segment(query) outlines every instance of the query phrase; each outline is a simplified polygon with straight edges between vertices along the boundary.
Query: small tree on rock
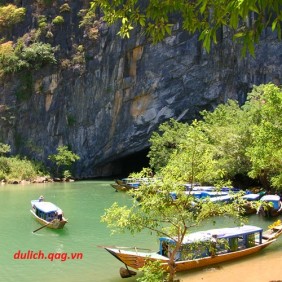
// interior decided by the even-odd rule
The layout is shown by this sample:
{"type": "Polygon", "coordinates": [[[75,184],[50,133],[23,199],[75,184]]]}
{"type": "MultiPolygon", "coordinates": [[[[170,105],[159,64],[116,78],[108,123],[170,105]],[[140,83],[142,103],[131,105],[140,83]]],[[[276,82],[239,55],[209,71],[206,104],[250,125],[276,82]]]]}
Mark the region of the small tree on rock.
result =
{"type": "Polygon", "coordinates": [[[58,176],[60,169],[62,169],[63,167],[67,168],[71,167],[71,165],[75,162],[80,159],[80,157],[74,153],[70,150],[69,150],[67,146],[59,146],[57,149],[57,154],[50,155],[48,158],[50,160],[55,163],[57,167],[56,173],[58,176]]]}

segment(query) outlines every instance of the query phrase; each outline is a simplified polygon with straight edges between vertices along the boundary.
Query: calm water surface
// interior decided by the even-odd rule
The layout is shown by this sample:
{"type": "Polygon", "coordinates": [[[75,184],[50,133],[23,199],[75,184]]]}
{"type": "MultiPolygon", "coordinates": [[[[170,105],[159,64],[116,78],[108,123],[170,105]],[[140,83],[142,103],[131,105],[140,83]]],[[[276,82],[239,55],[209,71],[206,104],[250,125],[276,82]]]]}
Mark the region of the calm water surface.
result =
{"type": "MultiPolygon", "coordinates": [[[[92,281],[107,282],[135,281],[135,278],[122,279],[119,275],[119,268],[123,265],[103,249],[96,247],[101,245],[134,246],[145,248],[157,249],[157,238],[145,232],[134,236],[127,234],[112,235],[106,225],[100,222],[100,218],[104,213],[105,208],[110,207],[113,202],[117,202],[121,204],[130,204],[131,198],[123,192],[116,193],[110,185],[111,181],[82,181],[82,182],[27,185],[0,185],[0,239],[0,282],[7,281],[73,282],[77,281],[88,282],[92,281]],[[31,232],[41,226],[32,217],[30,211],[30,200],[38,198],[42,193],[47,201],[53,202],[63,209],[65,216],[70,221],[63,230],[53,230],[46,228],[42,229],[35,233],[31,232]],[[19,251],[24,252],[32,251],[37,252],[41,250],[45,255],[56,253],[66,253],[70,255],[75,252],[83,255],[83,259],[68,259],[64,261],[60,259],[30,260],[14,259],[14,254],[19,251]]],[[[248,260],[243,260],[244,265],[273,256],[282,256],[282,237],[275,244],[248,260]]],[[[183,274],[179,277],[188,277],[192,279],[200,276],[201,281],[208,269],[203,269],[183,274]]],[[[266,227],[272,222],[257,216],[252,216],[249,223],[266,227]]],[[[233,226],[232,221],[225,219],[221,219],[216,226],[233,226]]],[[[228,271],[228,264],[224,264],[223,268],[216,271],[228,271]]],[[[240,264],[232,262],[229,267],[235,267],[240,264]]],[[[208,224],[206,228],[213,226],[208,224]]],[[[210,268],[211,272],[215,268],[210,268]]]]}

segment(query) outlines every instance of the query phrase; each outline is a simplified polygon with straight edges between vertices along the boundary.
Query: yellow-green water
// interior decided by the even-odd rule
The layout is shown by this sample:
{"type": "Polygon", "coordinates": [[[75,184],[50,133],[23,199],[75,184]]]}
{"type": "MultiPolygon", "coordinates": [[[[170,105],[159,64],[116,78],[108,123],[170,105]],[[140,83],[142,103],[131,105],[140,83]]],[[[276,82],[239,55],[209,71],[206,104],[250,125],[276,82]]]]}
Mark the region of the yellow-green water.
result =
{"type": "MultiPolygon", "coordinates": [[[[103,249],[96,247],[102,245],[129,246],[156,249],[158,245],[156,236],[152,236],[146,232],[134,236],[127,234],[112,235],[106,225],[100,222],[100,218],[106,208],[111,206],[113,202],[130,205],[132,199],[124,193],[116,192],[110,185],[111,181],[80,181],[71,183],[36,184],[26,185],[0,185],[0,282],[9,281],[71,282],[77,281],[86,282],[106,282],[135,281],[137,277],[122,279],[119,275],[119,269],[123,265],[103,249]],[[65,216],[70,221],[63,230],[53,230],[45,228],[33,233],[32,231],[40,227],[39,223],[35,221],[30,212],[30,201],[39,197],[44,194],[45,199],[54,203],[63,209],[65,216]],[[13,255],[19,251],[24,252],[31,251],[35,253],[41,251],[45,256],[49,255],[49,259],[15,259],[13,255]],[[77,253],[83,258],[69,259],[63,261],[65,257],[53,257],[57,253],[70,255],[77,253]]],[[[282,253],[282,237],[275,244],[256,256],[265,256],[271,253],[282,253]]],[[[253,215],[250,219],[251,224],[267,227],[272,222],[253,215]]],[[[220,226],[233,224],[226,219],[218,222],[220,226]]],[[[190,273],[189,277],[197,276],[205,269],[190,273]]]]}

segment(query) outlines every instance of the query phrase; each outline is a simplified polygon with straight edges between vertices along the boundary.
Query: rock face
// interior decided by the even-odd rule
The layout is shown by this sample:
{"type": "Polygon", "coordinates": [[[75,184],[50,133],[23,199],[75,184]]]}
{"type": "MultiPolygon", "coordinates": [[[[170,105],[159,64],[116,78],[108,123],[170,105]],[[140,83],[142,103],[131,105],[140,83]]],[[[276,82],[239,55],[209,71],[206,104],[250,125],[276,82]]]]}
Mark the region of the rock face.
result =
{"type": "MultiPolygon", "coordinates": [[[[148,139],[159,124],[171,118],[183,121],[189,121],[200,116],[198,112],[204,109],[212,110],[220,103],[224,103],[230,98],[243,102],[254,84],[273,82],[280,85],[282,76],[282,45],[270,31],[266,30],[261,42],[256,48],[256,57],[241,57],[240,47],[231,42],[229,34],[224,32],[218,45],[213,47],[209,55],[204,51],[197,39],[197,35],[189,35],[176,26],[172,35],[163,42],[156,45],[150,44],[138,31],[128,40],[123,40],[117,36],[117,27],[107,27],[102,21],[99,25],[97,38],[89,39],[83,30],[78,27],[80,19],[77,14],[84,6],[84,1],[69,1],[71,11],[63,14],[65,22],[59,27],[53,27],[53,37],[45,40],[55,46],[61,46],[57,52],[58,64],[45,66],[39,70],[22,73],[8,76],[0,81],[0,142],[11,144],[13,154],[22,154],[48,163],[47,156],[54,153],[59,145],[69,145],[72,151],[82,157],[75,167],[75,176],[82,178],[113,175],[122,172],[118,160],[149,148],[148,139]],[[74,53],[78,45],[84,45],[84,53],[74,53]],[[29,96],[23,100],[18,94],[25,89],[29,96]]],[[[35,28],[35,12],[54,18],[63,0],[47,8],[34,5],[35,1],[27,0],[22,2],[29,16],[24,22],[13,30],[13,34],[19,37],[35,28]]]]}

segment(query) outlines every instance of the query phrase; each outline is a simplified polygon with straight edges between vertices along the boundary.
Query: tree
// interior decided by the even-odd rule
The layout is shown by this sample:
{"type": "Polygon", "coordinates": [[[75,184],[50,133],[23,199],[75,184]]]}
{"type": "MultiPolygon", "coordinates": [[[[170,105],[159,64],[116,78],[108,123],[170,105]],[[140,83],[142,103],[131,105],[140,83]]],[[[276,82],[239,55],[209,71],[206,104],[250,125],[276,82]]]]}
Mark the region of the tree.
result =
{"type": "Polygon", "coordinates": [[[74,153],[70,150],[69,150],[67,146],[59,146],[57,149],[57,154],[50,155],[48,158],[49,159],[56,164],[57,168],[57,174],[59,173],[59,169],[62,167],[69,167],[76,161],[80,159],[80,157],[74,153]]]}
{"type": "Polygon", "coordinates": [[[165,236],[171,238],[175,243],[172,247],[173,251],[169,254],[169,270],[168,281],[172,281],[175,274],[174,265],[174,257],[181,247],[184,237],[191,228],[200,225],[207,220],[216,216],[229,216],[235,218],[240,222],[244,219],[240,216],[243,212],[242,207],[242,200],[238,200],[241,194],[237,194],[237,200],[229,204],[220,205],[206,200],[195,201],[194,195],[188,193],[184,193],[184,183],[199,181],[207,181],[211,182],[221,179],[224,173],[218,164],[218,160],[214,157],[216,152],[214,146],[210,144],[208,138],[203,130],[202,122],[194,121],[191,125],[186,126],[181,125],[172,120],[163,127],[163,135],[155,134],[152,140],[154,149],[151,155],[155,159],[164,156],[165,162],[154,162],[159,168],[156,180],[148,184],[144,184],[137,190],[133,190],[129,192],[134,198],[141,202],[134,201],[132,206],[119,206],[116,202],[111,206],[102,217],[102,221],[107,223],[110,228],[115,232],[123,232],[127,230],[132,233],[139,232],[145,229],[155,232],[158,236],[165,236]],[[174,144],[163,149],[158,152],[157,148],[161,148],[163,144],[174,144]],[[172,191],[176,198],[171,196],[172,191]],[[176,129],[179,128],[180,132],[176,129]]]}
{"type": "MultiPolygon", "coordinates": [[[[174,257],[179,250],[184,237],[190,229],[201,224],[212,217],[223,215],[233,217],[239,223],[243,219],[240,215],[240,207],[235,200],[232,204],[226,204],[222,205],[213,203],[208,200],[200,200],[195,207],[195,198],[191,195],[187,195],[183,193],[183,185],[178,185],[174,182],[170,181],[168,175],[162,180],[150,184],[142,186],[136,191],[130,192],[134,199],[141,198],[141,203],[134,200],[132,206],[120,206],[115,202],[105,213],[102,217],[102,222],[106,222],[113,232],[124,232],[127,230],[133,234],[144,230],[148,230],[160,236],[165,236],[170,238],[176,243],[172,246],[173,250],[169,256],[169,268],[168,281],[172,281],[175,274],[174,265],[174,257]],[[173,191],[177,194],[177,199],[173,200],[169,193],[173,191]]],[[[183,164],[179,163],[180,167],[183,164]]]]}
{"type": "Polygon", "coordinates": [[[277,32],[279,38],[281,38],[281,18],[282,20],[281,0],[222,0],[218,1],[206,0],[166,0],[162,1],[154,0],[143,1],[133,0],[95,0],[91,2],[90,13],[92,13],[99,8],[103,12],[105,21],[109,24],[117,22],[121,23],[119,34],[123,37],[130,37],[130,31],[139,25],[154,42],[159,42],[172,32],[172,28],[175,23],[181,24],[183,29],[193,34],[199,32],[199,39],[203,41],[204,46],[208,52],[212,43],[217,43],[218,39],[218,31],[224,28],[232,33],[234,39],[242,40],[244,44],[244,53],[247,49],[254,55],[254,44],[259,41],[260,36],[264,28],[271,26],[272,30],[277,32]]]}
{"type": "Polygon", "coordinates": [[[150,161],[150,166],[157,172],[167,164],[172,154],[185,139],[185,134],[189,128],[189,124],[180,123],[173,119],[168,120],[170,121],[164,123],[160,125],[158,131],[153,133],[149,141],[151,145],[150,150],[148,154],[150,161]]]}
{"type": "Polygon", "coordinates": [[[281,141],[282,135],[282,92],[280,88],[272,84],[257,86],[249,96],[248,102],[245,106],[246,110],[249,110],[249,118],[252,118],[254,121],[252,125],[252,142],[247,149],[247,155],[250,157],[252,166],[249,175],[254,178],[258,177],[264,185],[264,186],[269,188],[271,187],[281,189],[282,187],[282,145],[281,141]]]}
{"type": "Polygon", "coordinates": [[[202,129],[202,123],[195,120],[187,129],[185,133],[181,134],[182,138],[181,142],[175,147],[177,148],[169,157],[169,159],[165,167],[161,169],[161,174],[164,178],[168,177],[168,181],[191,183],[199,182],[202,183],[214,183],[217,181],[222,179],[224,172],[218,165],[218,160],[214,157],[215,153],[215,148],[210,143],[205,133],[202,129]]]}
{"type": "Polygon", "coordinates": [[[246,149],[250,146],[252,141],[251,130],[251,126],[254,122],[252,118],[249,118],[249,112],[240,107],[237,101],[230,100],[225,104],[221,104],[212,112],[204,111],[200,113],[203,117],[202,128],[205,136],[207,136],[209,144],[212,145],[215,151],[214,157],[217,161],[219,167],[224,173],[224,178],[229,179],[233,179],[237,176],[246,175],[251,168],[251,163],[250,159],[246,154],[246,149]]]}

